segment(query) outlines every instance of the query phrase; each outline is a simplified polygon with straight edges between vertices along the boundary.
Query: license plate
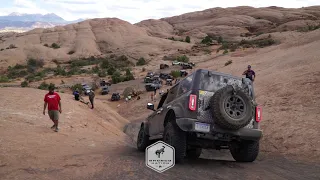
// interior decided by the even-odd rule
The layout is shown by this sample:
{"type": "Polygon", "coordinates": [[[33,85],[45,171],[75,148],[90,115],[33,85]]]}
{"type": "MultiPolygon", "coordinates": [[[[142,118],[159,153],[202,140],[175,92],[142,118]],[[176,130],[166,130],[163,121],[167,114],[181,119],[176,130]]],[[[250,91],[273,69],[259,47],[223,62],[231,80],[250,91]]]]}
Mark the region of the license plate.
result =
{"type": "Polygon", "coordinates": [[[195,125],[195,130],[197,131],[206,132],[210,132],[210,125],[205,123],[200,123],[196,122],[195,125]]]}

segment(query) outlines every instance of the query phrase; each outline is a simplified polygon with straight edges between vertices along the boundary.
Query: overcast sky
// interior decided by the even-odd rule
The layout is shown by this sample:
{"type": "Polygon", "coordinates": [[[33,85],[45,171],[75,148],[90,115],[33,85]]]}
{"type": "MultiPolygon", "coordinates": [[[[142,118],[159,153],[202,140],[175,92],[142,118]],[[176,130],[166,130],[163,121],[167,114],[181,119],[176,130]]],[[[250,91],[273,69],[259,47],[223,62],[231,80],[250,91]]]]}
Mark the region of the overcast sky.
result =
{"type": "Polygon", "coordinates": [[[147,19],[157,19],[181,14],[189,12],[202,10],[215,7],[224,7],[247,6],[259,7],[276,6],[291,8],[296,8],[316,5],[320,5],[320,0],[95,0],[97,1],[91,0],[0,0],[0,15],[7,15],[13,12],[26,13],[39,13],[43,14],[48,13],[54,13],[67,20],[75,20],[81,18],[91,18],[112,17],[116,17],[127,21],[131,23],[135,23],[147,19]]]}

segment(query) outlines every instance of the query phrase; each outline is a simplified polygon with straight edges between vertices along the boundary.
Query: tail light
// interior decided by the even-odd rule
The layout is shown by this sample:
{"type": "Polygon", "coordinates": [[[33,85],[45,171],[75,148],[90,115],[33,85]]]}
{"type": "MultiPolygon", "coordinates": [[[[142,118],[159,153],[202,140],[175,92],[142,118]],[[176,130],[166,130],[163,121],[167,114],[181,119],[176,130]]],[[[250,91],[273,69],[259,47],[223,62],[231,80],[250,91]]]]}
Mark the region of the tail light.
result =
{"type": "Polygon", "coordinates": [[[262,119],[262,107],[261,106],[257,106],[256,109],[256,122],[260,122],[262,119]]]}
{"type": "Polygon", "coordinates": [[[189,98],[189,108],[191,111],[195,111],[197,106],[197,97],[198,96],[191,94],[189,98]]]}

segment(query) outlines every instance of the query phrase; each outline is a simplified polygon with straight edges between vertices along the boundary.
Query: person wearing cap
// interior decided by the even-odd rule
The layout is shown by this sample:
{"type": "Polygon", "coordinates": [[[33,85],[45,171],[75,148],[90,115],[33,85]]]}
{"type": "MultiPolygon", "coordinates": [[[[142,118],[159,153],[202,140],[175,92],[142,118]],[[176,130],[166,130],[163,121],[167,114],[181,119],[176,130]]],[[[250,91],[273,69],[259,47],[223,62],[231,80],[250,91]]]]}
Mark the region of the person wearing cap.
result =
{"type": "Polygon", "coordinates": [[[256,76],[255,72],[251,69],[251,65],[248,65],[248,69],[245,71],[244,71],[242,75],[246,75],[246,78],[250,79],[251,81],[255,81],[254,80],[256,76]]]}
{"type": "Polygon", "coordinates": [[[46,94],[44,98],[44,106],[43,113],[45,116],[45,111],[48,105],[48,114],[50,118],[53,121],[54,125],[50,128],[52,129],[56,132],[58,132],[59,128],[58,127],[59,113],[62,113],[61,103],[61,99],[58,93],[54,92],[54,86],[49,86],[49,93],[46,94]]]}

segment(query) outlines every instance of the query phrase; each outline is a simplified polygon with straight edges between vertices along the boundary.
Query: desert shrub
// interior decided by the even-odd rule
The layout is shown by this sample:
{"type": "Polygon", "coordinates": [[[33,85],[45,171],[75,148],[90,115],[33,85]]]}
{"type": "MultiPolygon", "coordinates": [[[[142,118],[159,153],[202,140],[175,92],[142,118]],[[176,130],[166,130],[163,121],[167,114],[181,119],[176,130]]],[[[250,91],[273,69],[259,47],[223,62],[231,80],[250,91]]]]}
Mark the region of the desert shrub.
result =
{"type": "Polygon", "coordinates": [[[123,81],[123,77],[121,75],[119,71],[115,71],[117,72],[114,72],[111,78],[112,78],[112,83],[116,84],[123,81]]]}
{"type": "Polygon", "coordinates": [[[67,74],[66,70],[64,68],[59,65],[58,65],[56,69],[54,71],[56,76],[57,75],[66,76],[67,74]]]}
{"type": "Polygon", "coordinates": [[[1,48],[0,51],[3,51],[5,49],[1,48]]]}
{"type": "Polygon", "coordinates": [[[231,63],[232,65],[232,60],[230,60],[226,62],[225,65],[226,66],[230,65],[231,63]]]}
{"type": "Polygon", "coordinates": [[[175,59],[179,62],[185,62],[185,63],[189,62],[189,58],[185,55],[181,56],[179,56],[175,59]]]}
{"type": "Polygon", "coordinates": [[[271,38],[271,35],[269,35],[268,38],[255,40],[241,40],[238,45],[248,48],[248,47],[252,47],[257,46],[261,48],[268,46],[270,46],[276,43],[276,41],[271,38]]]}
{"type": "Polygon", "coordinates": [[[227,54],[228,52],[228,50],[226,48],[223,53],[223,54],[227,54]]]}
{"type": "Polygon", "coordinates": [[[107,69],[107,74],[109,75],[113,75],[114,73],[115,71],[116,73],[116,69],[113,67],[111,67],[107,69]]]}
{"type": "Polygon", "coordinates": [[[53,83],[47,84],[45,81],[41,83],[38,87],[38,89],[47,90],[48,90],[49,87],[55,87],[55,83],[54,85],[53,83]]]}
{"type": "Polygon", "coordinates": [[[22,83],[21,81],[21,87],[28,87],[28,85],[29,85],[27,81],[23,81],[22,83]]]}
{"type": "Polygon", "coordinates": [[[141,66],[146,64],[146,60],[142,57],[141,57],[136,64],[137,66],[141,66]]]}
{"type": "Polygon", "coordinates": [[[169,37],[171,38],[167,38],[167,39],[175,41],[175,38],[173,37],[169,37]]]}
{"type": "Polygon", "coordinates": [[[48,44],[44,44],[45,47],[49,47],[49,45],[48,44]]]}
{"type": "Polygon", "coordinates": [[[262,35],[264,33],[262,32],[258,32],[254,34],[257,36],[262,35]]]}
{"type": "Polygon", "coordinates": [[[106,71],[104,70],[102,70],[98,72],[98,76],[101,77],[106,77],[107,75],[106,71]]]}
{"type": "Polygon", "coordinates": [[[91,71],[93,71],[91,72],[96,74],[99,73],[100,70],[98,66],[94,66],[91,71]]]}
{"type": "Polygon", "coordinates": [[[190,43],[191,41],[190,37],[188,36],[186,36],[185,41],[185,42],[190,43]]]}
{"type": "Polygon", "coordinates": [[[70,55],[71,55],[75,53],[76,52],[72,50],[67,53],[70,55]]]}
{"type": "Polygon", "coordinates": [[[100,68],[104,69],[108,69],[110,66],[110,62],[106,59],[105,59],[101,62],[100,67],[100,68]]]}
{"type": "Polygon", "coordinates": [[[217,40],[218,43],[223,43],[224,41],[222,37],[220,35],[217,40]]]}
{"type": "Polygon", "coordinates": [[[171,73],[170,74],[175,78],[182,76],[181,75],[180,71],[171,71],[171,73]]]}
{"type": "Polygon", "coordinates": [[[126,69],[125,79],[123,80],[127,81],[134,80],[134,77],[131,71],[129,70],[131,69],[126,69]]]}
{"type": "Polygon", "coordinates": [[[12,49],[17,48],[14,44],[10,44],[9,47],[9,49],[12,49]]]}
{"type": "Polygon", "coordinates": [[[53,49],[57,49],[61,47],[57,44],[55,42],[54,44],[53,42],[51,46],[53,49]]]}
{"type": "Polygon", "coordinates": [[[10,69],[12,70],[8,71],[7,77],[10,79],[13,79],[21,77],[24,77],[29,74],[28,73],[26,70],[22,70],[10,69]]]}
{"type": "Polygon", "coordinates": [[[82,85],[78,83],[79,84],[74,84],[73,87],[72,85],[70,89],[73,91],[77,90],[78,88],[78,91],[81,95],[83,93],[83,89],[82,85]]]}
{"type": "Polygon", "coordinates": [[[144,66],[142,69],[142,72],[145,72],[146,70],[146,68],[144,66]]]}
{"type": "Polygon", "coordinates": [[[208,44],[212,43],[212,38],[209,36],[207,36],[203,39],[202,39],[201,43],[204,44],[208,44]]]}
{"type": "Polygon", "coordinates": [[[44,65],[44,61],[42,60],[38,60],[31,58],[32,59],[28,59],[27,64],[29,66],[37,67],[38,69],[38,67],[42,68],[44,65]]]}
{"type": "Polygon", "coordinates": [[[256,43],[258,46],[259,47],[263,48],[262,47],[270,46],[276,43],[275,42],[273,39],[263,39],[261,40],[257,40],[256,43]]]}
{"type": "Polygon", "coordinates": [[[0,75],[0,83],[2,83],[9,82],[9,78],[8,77],[4,75],[0,75]]]}

